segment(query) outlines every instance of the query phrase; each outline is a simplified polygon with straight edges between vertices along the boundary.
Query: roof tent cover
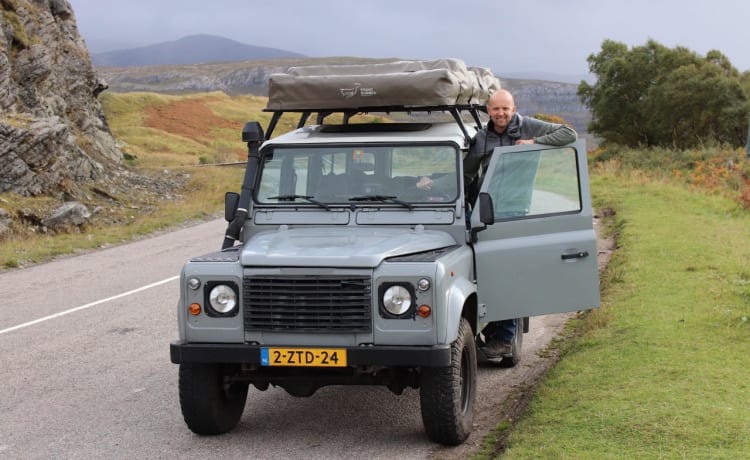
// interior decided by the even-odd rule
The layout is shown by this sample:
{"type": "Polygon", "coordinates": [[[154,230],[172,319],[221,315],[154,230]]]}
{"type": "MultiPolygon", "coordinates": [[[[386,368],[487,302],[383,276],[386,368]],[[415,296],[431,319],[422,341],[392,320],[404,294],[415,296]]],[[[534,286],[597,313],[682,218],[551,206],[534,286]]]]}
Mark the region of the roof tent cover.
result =
{"type": "Polygon", "coordinates": [[[412,108],[462,105],[484,105],[492,92],[500,88],[499,82],[489,69],[473,67],[468,69],[462,61],[455,59],[443,59],[428,61],[398,61],[386,63],[369,64],[291,67],[286,74],[271,74],[269,81],[269,100],[266,110],[279,111],[307,110],[311,111],[330,110],[348,110],[402,107],[406,109],[412,108]]]}

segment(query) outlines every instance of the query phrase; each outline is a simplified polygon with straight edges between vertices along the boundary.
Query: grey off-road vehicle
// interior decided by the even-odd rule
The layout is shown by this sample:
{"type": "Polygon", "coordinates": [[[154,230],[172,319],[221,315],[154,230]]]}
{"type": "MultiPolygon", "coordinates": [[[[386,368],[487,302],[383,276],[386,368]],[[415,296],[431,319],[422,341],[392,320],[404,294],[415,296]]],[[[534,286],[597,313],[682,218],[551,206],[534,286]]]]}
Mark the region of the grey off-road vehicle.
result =
{"type": "Polygon", "coordinates": [[[239,424],[250,385],[261,391],[276,385],[294,396],[307,397],[325,385],[384,385],[398,395],[408,388],[419,389],[423,423],[430,440],[449,445],[461,444],[471,432],[483,325],[494,320],[519,319],[512,353],[499,364],[512,367],[520,360],[522,340],[530,316],[594,308],[599,305],[596,244],[589,191],[585,144],[581,141],[562,147],[535,145],[496,148],[473,207],[465,196],[461,161],[485,115],[481,111],[498,81],[481,69],[466,69],[460,61],[412,61],[368,66],[297,68],[270,78],[268,111],[273,115],[265,133],[259,123],[247,122],[242,134],[250,152],[240,193],[227,193],[225,214],[229,223],[222,250],[189,260],[182,269],[178,307],[179,339],[171,344],[171,361],[179,365],[179,397],[184,420],[193,432],[206,435],[226,433],[239,424]],[[293,115],[298,128],[276,137],[272,135],[287,114],[293,115]],[[362,113],[384,112],[383,122],[355,122],[362,113]],[[416,186],[426,176],[433,182],[429,189],[416,186]],[[316,124],[307,122],[316,113],[316,124]]]}

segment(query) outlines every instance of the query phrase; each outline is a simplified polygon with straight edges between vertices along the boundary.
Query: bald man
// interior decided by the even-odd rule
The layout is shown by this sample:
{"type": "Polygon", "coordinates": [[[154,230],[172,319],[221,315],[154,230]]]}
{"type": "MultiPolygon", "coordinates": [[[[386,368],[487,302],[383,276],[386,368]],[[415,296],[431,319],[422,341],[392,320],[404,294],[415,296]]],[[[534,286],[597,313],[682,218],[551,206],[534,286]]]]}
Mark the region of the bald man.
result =
{"type": "MultiPolygon", "coordinates": [[[[558,146],[569,144],[577,139],[577,133],[571,128],[561,124],[551,123],[518,114],[512,94],[506,90],[498,90],[490,96],[486,110],[491,119],[475,136],[469,151],[463,162],[465,183],[469,202],[474,203],[481,180],[481,172],[486,171],[494,148],[501,146],[521,145],[534,143],[558,146]]],[[[500,361],[505,357],[512,356],[512,342],[517,329],[516,320],[506,320],[489,323],[483,330],[484,344],[480,349],[490,361],[500,361]]]]}
{"type": "Polygon", "coordinates": [[[473,203],[476,196],[477,184],[481,165],[481,172],[486,170],[493,151],[495,147],[538,143],[548,145],[561,146],[574,142],[577,138],[576,131],[565,125],[547,122],[530,117],[521,116],[517,111],[512,94],[506,90],[498,90],[491,95],[486,106],[490,120],[475,136],[469,151],[463,163],[465,182],[470,192],[469,199],[473,203]]]}

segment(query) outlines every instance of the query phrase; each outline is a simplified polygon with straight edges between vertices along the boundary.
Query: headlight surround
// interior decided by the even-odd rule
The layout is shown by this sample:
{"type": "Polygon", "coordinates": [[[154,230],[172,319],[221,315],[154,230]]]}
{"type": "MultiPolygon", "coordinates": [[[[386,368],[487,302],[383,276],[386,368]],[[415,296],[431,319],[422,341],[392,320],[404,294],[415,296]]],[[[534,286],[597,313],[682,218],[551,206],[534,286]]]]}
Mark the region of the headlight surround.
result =
{"type": "Polygon", "coordinates": [[[380,287],[380,309],[383,316],[387,318],[401,318],[413,316],[416,300],[413,285],[406,283],[395,283],[393,284],[387,284],[380,287]]]}
{"type": "Polygon", "coordinates": [[[233,283],[220,282],[206,283],[206,305],[208,306],[207,313],[210,316],[233,316],[237,314],[239,310],[239,298],[237,286],[233,283]]]}

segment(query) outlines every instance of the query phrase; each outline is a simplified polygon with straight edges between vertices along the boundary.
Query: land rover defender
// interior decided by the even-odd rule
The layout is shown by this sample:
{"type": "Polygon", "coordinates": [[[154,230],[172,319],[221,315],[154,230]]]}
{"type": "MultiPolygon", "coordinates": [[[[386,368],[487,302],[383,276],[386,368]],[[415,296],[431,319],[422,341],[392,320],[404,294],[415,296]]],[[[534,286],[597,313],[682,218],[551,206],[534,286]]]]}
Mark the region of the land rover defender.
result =
{"type": "Polygon", "coordinates": [[[171,343],[171,361],[179,365],[179,399],[186,424],[197,434],[219,434],[232,430],[241,419],[250,385],[260,391],[276,385],[294,396],[307,397],[324,385],[384,385],[398,395],[407,388],[419,389],[422,420],[429,439],[447,445],[461,444],[471,432],[476,394],[478,352],[483,325],[493,320],[520,319],[512,354],[499,364],[512,367],[520,360],[522,340],[530,316],[595,308],[599,303],[596,241],[593,226],[584,141],[561,147],[534,145],[498,148],[494,152],[475,204],[466,201],[461,162],[483,117],[482,108],[498,81],[482,69],[467,69],[461,61],[449,60],[296,69],[270,77],[268,108],[273,116],[266,130],[257,122],[248,122],[241,135],[248,146],[248,161],[240,192],[226,194],[227,232],[220,251],[191,259],[182,268],[178,307],[179,339],[171,343]],[[274,138],[273,133],[285,113],[295,116],[298,128],[274,138]],[[385,113],[375,122],[354,122],[359,113],[385,113]],[[425,176],[435,185],[428,190],[416,186],[425,176]]]}

